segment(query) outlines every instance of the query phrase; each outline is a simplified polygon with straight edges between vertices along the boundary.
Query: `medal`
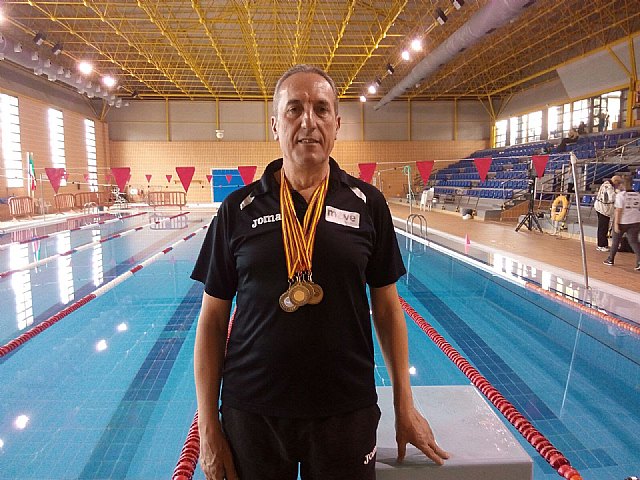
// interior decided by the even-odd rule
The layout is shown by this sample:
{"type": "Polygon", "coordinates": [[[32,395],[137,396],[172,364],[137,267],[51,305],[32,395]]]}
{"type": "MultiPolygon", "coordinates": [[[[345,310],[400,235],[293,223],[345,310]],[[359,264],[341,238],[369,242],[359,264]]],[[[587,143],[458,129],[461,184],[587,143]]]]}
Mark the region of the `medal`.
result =
{"type": "Polygon", "coordinates": [[[279,303],[281,307],[285,312],[290,313],[295,311],[298,309],[298,305],[296,305],[293,303],[288,295],[289,291],[286,291],[281,295],[279,299],[279,303]]]}
{"type": "Polygon", "coordinates": [[[316,228],[322,214],[324,202],[328,188],[329,174],[312,194],[302,225],[296,215],[288,181],[285,175],[283,166],[281,170],[280,197],[280,206],[282,222],[282,231],[289,286],[286,292],[281,295],[279,302],[282,309],[287,312],[292,312],[307,304],[316,305],[323,299],[323,289],[311,280],[311,270],[316,228]]]}

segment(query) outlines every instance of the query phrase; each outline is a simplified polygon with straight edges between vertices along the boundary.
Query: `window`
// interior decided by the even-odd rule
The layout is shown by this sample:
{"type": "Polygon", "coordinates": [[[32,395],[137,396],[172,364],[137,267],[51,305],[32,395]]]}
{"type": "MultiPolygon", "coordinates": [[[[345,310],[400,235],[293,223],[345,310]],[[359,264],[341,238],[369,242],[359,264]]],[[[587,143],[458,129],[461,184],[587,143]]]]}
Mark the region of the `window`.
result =
{"type": "Polygon", "coordinates": [[[2,157],[4,161],[5,174],[7,178],[7,187],[12,188],[20,188],[24,186],[21,152],[20,131],[19,119],[18,98],[4,94],[0,94],[0,127],[2,147],[2,157]]]}
{"type": "MultiPolygon", "coordinates": [[[[63,116],[61,111],[49,107],[48,113],[49,133],[52,166],[55,168],[62,168],[66,170],[66,164],[64,142],[64,131],[63,116]]],[[[66,186],[66,179],[63,177],[60,182],[60,186],[66,186]]]]}
{"type": "Polygon", "coordinates": [[[507,144],[507,136],[508,122],[506,119],[496,122],[495,147],[505,147],[507,144]]]}
{"type": "Polygon", "coordinates": [[[88,180],[90,191],[95,192],[98,190],[97,165],[96,146],[95,125],[94,121],[86,118],[84,122],[85,126],[85,141],[87,156],[88,180]]]}
{"type": "Polygon", "coordinates": [[[527,142],[539,141],[541,139],[542,125],[542,111],[536,111],[523,116],[523,119],[526,119],[526,128],[524,131],[524,141],[527,142]]]}

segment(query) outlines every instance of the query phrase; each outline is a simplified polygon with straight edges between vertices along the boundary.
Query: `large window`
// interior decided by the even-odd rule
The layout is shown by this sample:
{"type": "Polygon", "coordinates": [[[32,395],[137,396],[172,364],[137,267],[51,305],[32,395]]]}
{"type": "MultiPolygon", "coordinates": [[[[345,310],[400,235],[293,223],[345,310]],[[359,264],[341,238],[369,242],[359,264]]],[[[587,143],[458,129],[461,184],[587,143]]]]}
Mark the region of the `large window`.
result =
{"type": "MultiPolygon", "coordinates": [[[[66,170],[66,164],[64,142],[64,131],[63,116],[61,111],[49,107],[48,113],[49,133],[52,166],[55,168],[62,168],[66,170]]],[[[62,186],[66,185],[66,179],[63,177],[60,184],[62,186]]]]}
{"type": "MultiPolygon", "coordinates": [[[[542,111],[538,111],[516,117],[511,117],[509,120],[509,145],[513,145],[541,140],[542,126],[542,111]]],[[[505,122],[505,129],[506,127],[506,120],[505,122]]],[[[496,142],[498,137],[496,136],[496,142]]]]}
{"type": "Polygon", "coordinates": [[[90,191],[98,191],[97,165],[96,146],[95,125],[94,121],[86,118],[84,122],[85,126],[85,141],[87,156],[88,180],[90,191]]]}
{"type": "Polygon", "coordinates": [[[5,174],[7,178],[7,186],[10,188],[20,188],[24,186],[21,153],[20,130],[19,119],[18,98],[4,94],[0,94],[0,128],[2,147],[2,156],[5,174]]]}
{"type": "Polygon", "coordinates": [[[502,120],[497,122],[496,123],[495,147],[503,147],[507,145],[508,120],[502,120]]]}

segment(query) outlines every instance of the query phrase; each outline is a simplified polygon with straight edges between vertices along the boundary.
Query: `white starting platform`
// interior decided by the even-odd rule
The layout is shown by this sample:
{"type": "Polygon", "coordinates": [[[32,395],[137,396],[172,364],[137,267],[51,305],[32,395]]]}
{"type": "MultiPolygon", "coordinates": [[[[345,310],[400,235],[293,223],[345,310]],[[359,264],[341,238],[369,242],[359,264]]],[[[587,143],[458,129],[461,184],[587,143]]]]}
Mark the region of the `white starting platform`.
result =
{"type": "Polygon", "coordinates": [[[395,439],[395,422],[392,393],[392,387],[378,387],[379,404],[382,414],[378,430],[376,464],[377,480],[529,480],[533,478],[533,461],[510,431],[492,409],[480,392],[472,385],[464,386],[433,386],[412,388],[415,406],[429,422],[439,445],[451,455],[443,466],[438,466],[412,445],[407,445],[406,457],[402,463],[397,462],[397,445],[395,439]]]}

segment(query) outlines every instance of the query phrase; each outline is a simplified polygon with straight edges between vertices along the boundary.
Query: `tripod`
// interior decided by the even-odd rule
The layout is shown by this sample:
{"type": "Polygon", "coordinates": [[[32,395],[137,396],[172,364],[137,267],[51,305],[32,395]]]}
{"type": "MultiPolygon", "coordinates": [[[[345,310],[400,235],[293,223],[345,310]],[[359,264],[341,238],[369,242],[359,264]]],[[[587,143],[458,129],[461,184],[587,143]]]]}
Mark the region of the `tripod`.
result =
{"type": "Polygon", "coordinates": [[[528,212],[520,222],[514,231],[518,232],[523,225],[527,226],[528,230],[531,231],[534,224],[540,232],[543,233],[543,231],[536,216],[534,212],[534,194],[533,190],[534,181],[530,180],[529,190],[528,195],[529,199],[528,212]]]}

